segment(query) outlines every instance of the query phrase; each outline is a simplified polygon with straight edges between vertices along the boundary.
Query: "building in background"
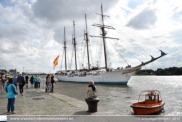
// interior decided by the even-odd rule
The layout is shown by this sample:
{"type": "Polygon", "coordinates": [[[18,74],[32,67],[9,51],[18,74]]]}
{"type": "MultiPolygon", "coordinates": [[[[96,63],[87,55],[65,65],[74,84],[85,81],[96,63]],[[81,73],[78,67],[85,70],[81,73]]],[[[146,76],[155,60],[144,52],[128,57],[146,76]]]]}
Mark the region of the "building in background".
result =
{"type": "Polygon", "coordinates": [[[9,72],[10,75],[18,73],[16,71],[16,70],[17,69],[10,69],[9,72]]]}
{"type": "Polygon", "coordinates": [[[0,69],[0,75],[3,75],[7,73],[7,70],[4,69],[0,69]]]}
{"type": "Polygon", "coordinates": [[[16,73],[18,76],[20,72],[16,72],[16,73]]]}

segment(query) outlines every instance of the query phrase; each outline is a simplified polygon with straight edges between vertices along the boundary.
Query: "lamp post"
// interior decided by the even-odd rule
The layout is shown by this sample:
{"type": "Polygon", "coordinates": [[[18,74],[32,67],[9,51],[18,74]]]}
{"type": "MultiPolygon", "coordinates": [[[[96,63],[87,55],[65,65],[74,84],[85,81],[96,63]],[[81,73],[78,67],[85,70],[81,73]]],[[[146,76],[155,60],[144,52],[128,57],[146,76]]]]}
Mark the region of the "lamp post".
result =
{"type": "Polygon", "coordinates": [[[31,71],[30,69],[30,75],[31,73],[32,69],[31,71]]]}

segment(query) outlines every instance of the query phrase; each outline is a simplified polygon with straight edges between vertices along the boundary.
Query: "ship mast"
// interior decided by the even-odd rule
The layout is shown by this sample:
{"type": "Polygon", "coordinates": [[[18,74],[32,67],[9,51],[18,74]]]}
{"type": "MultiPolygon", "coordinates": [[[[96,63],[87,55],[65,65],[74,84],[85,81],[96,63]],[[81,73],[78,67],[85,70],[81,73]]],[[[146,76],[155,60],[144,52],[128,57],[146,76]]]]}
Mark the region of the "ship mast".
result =
{"type": "Polygon", "coordinates": [[[73,28],[74,32],[73,37],[73,42],[75,55],[75,67],[76,69],[74,70],[77,70],[77,66],[76,53],[76,45],[75,32],[75,22],[73,20],[73,28]]]}
{"type": "Polygon", "coordinates": [[[66,54],[66,47],[67,49],[66,44],[66,39],[65,26],[64,28],[64,45],[65,57],[65,71],[67,71],[67,67],[66,54]]]}
{"type": "Polygon", "coordinates": [[[105,67],[107,72],[107,58],[106,47],[106,43],[105,38],[115,39],[120,40],[118,38],[106,37],[107,32],[106,34],[105,29],[105,28],[110,29],[114,29],[115,30],[115,28],[112,28],[114,27],[108,25],[104,25],[104,17],[110,17],[108,16],[103,14],[103,10],[102,5],[101,3],[101,14],[96,13],[96,14],[101,15],[102,19],[102,24],[95,24],[91,26],[95,26],[100,28],[102,32],[102,36],[95,36],[89,35],[92,37],[98,37],[103,38],[104,53],[105,61],[105,67]]]}
{"type": "Polygon", "coordinates": [[[86,26],[86,30],[85,34],[86,38],[87,50],[88,62],[88,68],[90,71],[90,66],[89,53],[89,48],[88,44],[89,40],[88,37],[87,24],[86,13],[85,15],[85,20],[86,26]]]}
{"type": "Polygon", "coordinates": [[[105,40],[104,36],[106,35],[104,27],[104,22],[103,9],[101,4],[101,11],[102,23],[103,27],[101,28],[102,32],[103,40],[104,49],[105,61],[105,67],[107,70],[107,60],[106,47],[105,40]]]}

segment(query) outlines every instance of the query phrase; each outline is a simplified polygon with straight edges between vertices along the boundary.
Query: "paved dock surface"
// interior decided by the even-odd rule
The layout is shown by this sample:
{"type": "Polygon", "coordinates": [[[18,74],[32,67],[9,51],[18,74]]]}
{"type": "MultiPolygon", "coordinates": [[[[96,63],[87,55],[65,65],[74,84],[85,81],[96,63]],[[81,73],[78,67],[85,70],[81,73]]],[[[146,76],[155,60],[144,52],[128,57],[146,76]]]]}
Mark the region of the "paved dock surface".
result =
{"type": "MultiPolygon", "coordinates": [[[[44,89],[24,88],[24,96],[18,95],[15,102],[15,110],[17,114],[14,115],[121,115],[123,114],[119,113],[108,110],[105,108],[98,106],[98,112],[90,113],[92,112],[86,112],[88,109],[86,102],[69,97],[70,96],[63,95],[59,93],[55,93],[49,94],[47,92],[46,94],[44,89]]],[[[7,104],[8,100],[6,97],[6,93],[0,93],[0,115],[6,115],[7,113],[7,104]]],[[[19,88],[18,91],[19,93],[19,88]]]]}
{"type": "MultiPolygon", "coordinates": [[[[48,94],[35,89],[24,89],[24,96],[18,95],[15,102],[15,111],[18,113],[15,115],[67,115],[74,114],[78,111],[80,111],[80,109],[76,107],[70,105],[66,103],[54,98],[48,94]]],[[[3,95],[1,92],[0,97],[0,114],[2,115],[6,115],[7,109],[7,101],[8,103],[5,92],[3,95]]]]}

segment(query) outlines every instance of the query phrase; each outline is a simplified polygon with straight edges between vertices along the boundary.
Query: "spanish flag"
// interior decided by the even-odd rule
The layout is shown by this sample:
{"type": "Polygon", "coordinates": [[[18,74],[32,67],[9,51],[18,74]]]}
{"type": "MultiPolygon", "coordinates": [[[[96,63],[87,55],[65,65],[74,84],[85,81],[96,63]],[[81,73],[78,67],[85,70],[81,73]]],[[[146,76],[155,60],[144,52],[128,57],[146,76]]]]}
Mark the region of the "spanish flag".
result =
{"type": "Polygon", "coordinates": [[[54,61],[53,64],[53,69],[55,69],[55,66],[59,65],[58,64],[59,58],[59,54],[54,61]]]}

